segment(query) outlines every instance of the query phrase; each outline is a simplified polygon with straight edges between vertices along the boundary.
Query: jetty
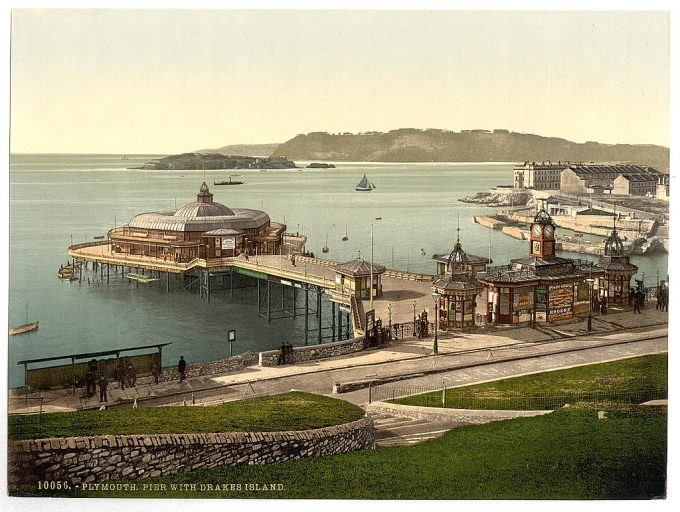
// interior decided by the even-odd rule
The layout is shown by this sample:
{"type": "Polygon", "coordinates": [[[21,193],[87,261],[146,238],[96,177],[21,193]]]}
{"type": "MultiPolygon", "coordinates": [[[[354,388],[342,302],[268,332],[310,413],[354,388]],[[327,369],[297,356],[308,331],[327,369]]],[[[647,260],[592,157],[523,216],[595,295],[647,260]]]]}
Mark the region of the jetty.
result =
{"type": "MultiPolygon", "coordinates": [[[[113,252],[110,241],[98,241],[69,246],[68,253],[75,263],[77,281],[82,284],[84,272],[89,270],[102,283],[108,283],[112,277],[122,276],[136,282],[165,288],[168,293],[180,289],[197,289],[201,297],[210,302],[211,294],[220,291],[232,295],[245,279],[249,280],[247,287],[257,287],[258,313],[268,321],[305,315],[305,343],[312,332],[319,342],[326,340],[334,341],[348,338],[350,324],[355,335],[364,335],[366,328],[366,314],[370,307],[370,299],[357,299],[336,285],[336,268],[341,262],[298,255],[259,255],[204,259],[196,258],[185,263],[145,256],[113,252]],[[330,326],[322,326],[322,298],[325,294],[331,304],[330,326]],[[310,327],[311,316],[315,316],[314,325],[310,327]]],[[[389,324],[413,324],[417,315],[424,310],[433,310],[431,291],[432,275],[414,273],[387,269],[382,277],[382,296],[372,298],[376,318],[381,318],[385,327],[389,324]]]]}

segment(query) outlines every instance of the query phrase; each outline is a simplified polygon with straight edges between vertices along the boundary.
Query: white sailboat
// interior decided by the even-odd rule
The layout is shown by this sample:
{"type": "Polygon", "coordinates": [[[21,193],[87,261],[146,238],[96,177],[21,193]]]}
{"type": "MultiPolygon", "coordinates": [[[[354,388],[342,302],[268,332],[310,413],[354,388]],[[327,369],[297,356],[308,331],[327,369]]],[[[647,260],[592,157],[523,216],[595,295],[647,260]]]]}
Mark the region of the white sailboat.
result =
{"type": "Polygon", "coordinates": [[[370,191],[376,188],[374,184],[367,179],[366,174],[364,174],[362,179],[357,185],[355,188],[356,191],[370,191]]]}

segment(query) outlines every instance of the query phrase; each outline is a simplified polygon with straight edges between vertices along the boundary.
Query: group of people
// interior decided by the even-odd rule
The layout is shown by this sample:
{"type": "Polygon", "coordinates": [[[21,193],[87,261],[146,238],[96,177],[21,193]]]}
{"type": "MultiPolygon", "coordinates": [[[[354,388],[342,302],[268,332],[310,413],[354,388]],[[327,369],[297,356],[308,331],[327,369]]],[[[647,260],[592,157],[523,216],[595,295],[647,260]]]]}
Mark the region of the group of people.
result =
{"type": "Polygon", "coordinates": [[[286,364],[293,364],[293,348],[292,344],[282,342],[279,348],[278,365],[286,364]]]}
{"type": "Polygon", "coordinates": [[[660,310],[663,312],[668,312],[668,303],[669,299],[668,294],[668,289],[661,287],[657,293],[656,297],[657,301],[656,309],[660,310]]]}
{"type": "Polygon", "coordinates": [[[108,383],[108,378],[105,371],[99,372],[99,376],[97,378],[98,368],[98,364],[96,359],[93,359],[88,362],[87,370],[85,376],[85,386],[86,388],[85,395],[87,399],[95,395],[97,386],[99,387],[99,401],[100,403],[108,401],[107,393],[108,383]]]}
{"type": "Polygon", "coordinates": [[[601,297],[598,299],[597,297],[593,297],[593,310],[597,311],[598,309],[601,315],[607,314],[608,309],[607,308],[607,300],[605,297],[601,297]]]}
{"type": "Polygon", "coordinates": [[[136,371],[132,365],[128,362],[127,369],[124,363],[114,368],[113,374],[114,380],[119,383],[119,389],[123,390],[126,386],[129,387],[135,387],[137,379],[136,371]]]}

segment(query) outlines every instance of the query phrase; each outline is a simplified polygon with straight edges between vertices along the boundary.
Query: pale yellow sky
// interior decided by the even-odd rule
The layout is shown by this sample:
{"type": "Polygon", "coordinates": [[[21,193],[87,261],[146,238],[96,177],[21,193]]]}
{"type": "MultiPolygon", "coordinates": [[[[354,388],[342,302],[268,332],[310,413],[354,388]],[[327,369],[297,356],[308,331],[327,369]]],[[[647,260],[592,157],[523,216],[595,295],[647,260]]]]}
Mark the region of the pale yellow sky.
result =
{"type": "Polygon", "coordinates": [[[270,11],[18,10],[13,13],[11,35],[11,152],[173,153],[229,144],[284,142],[299,133],[381,131],[405,127],[450,129],[497,128],[566,138],[578,142],[669,144],[670,92],[669,13],[635,12],[304,11],[270,11]]]}

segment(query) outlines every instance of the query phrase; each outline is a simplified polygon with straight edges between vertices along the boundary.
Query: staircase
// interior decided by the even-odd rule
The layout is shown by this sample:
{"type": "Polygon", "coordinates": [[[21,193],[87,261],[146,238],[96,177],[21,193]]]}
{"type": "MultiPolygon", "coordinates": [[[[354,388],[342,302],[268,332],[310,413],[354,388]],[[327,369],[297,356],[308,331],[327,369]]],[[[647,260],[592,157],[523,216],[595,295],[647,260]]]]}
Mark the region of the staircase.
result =
{"type": "Polygon", "coordinates": [[[357,301],[356,296],[352,295],[350,298],[350,303],[352,315],[353,325],[353,329],[356,336],[361,336],[365,334],[365,313],[363,308],[363,304],[359,301],[357,301]]]}

